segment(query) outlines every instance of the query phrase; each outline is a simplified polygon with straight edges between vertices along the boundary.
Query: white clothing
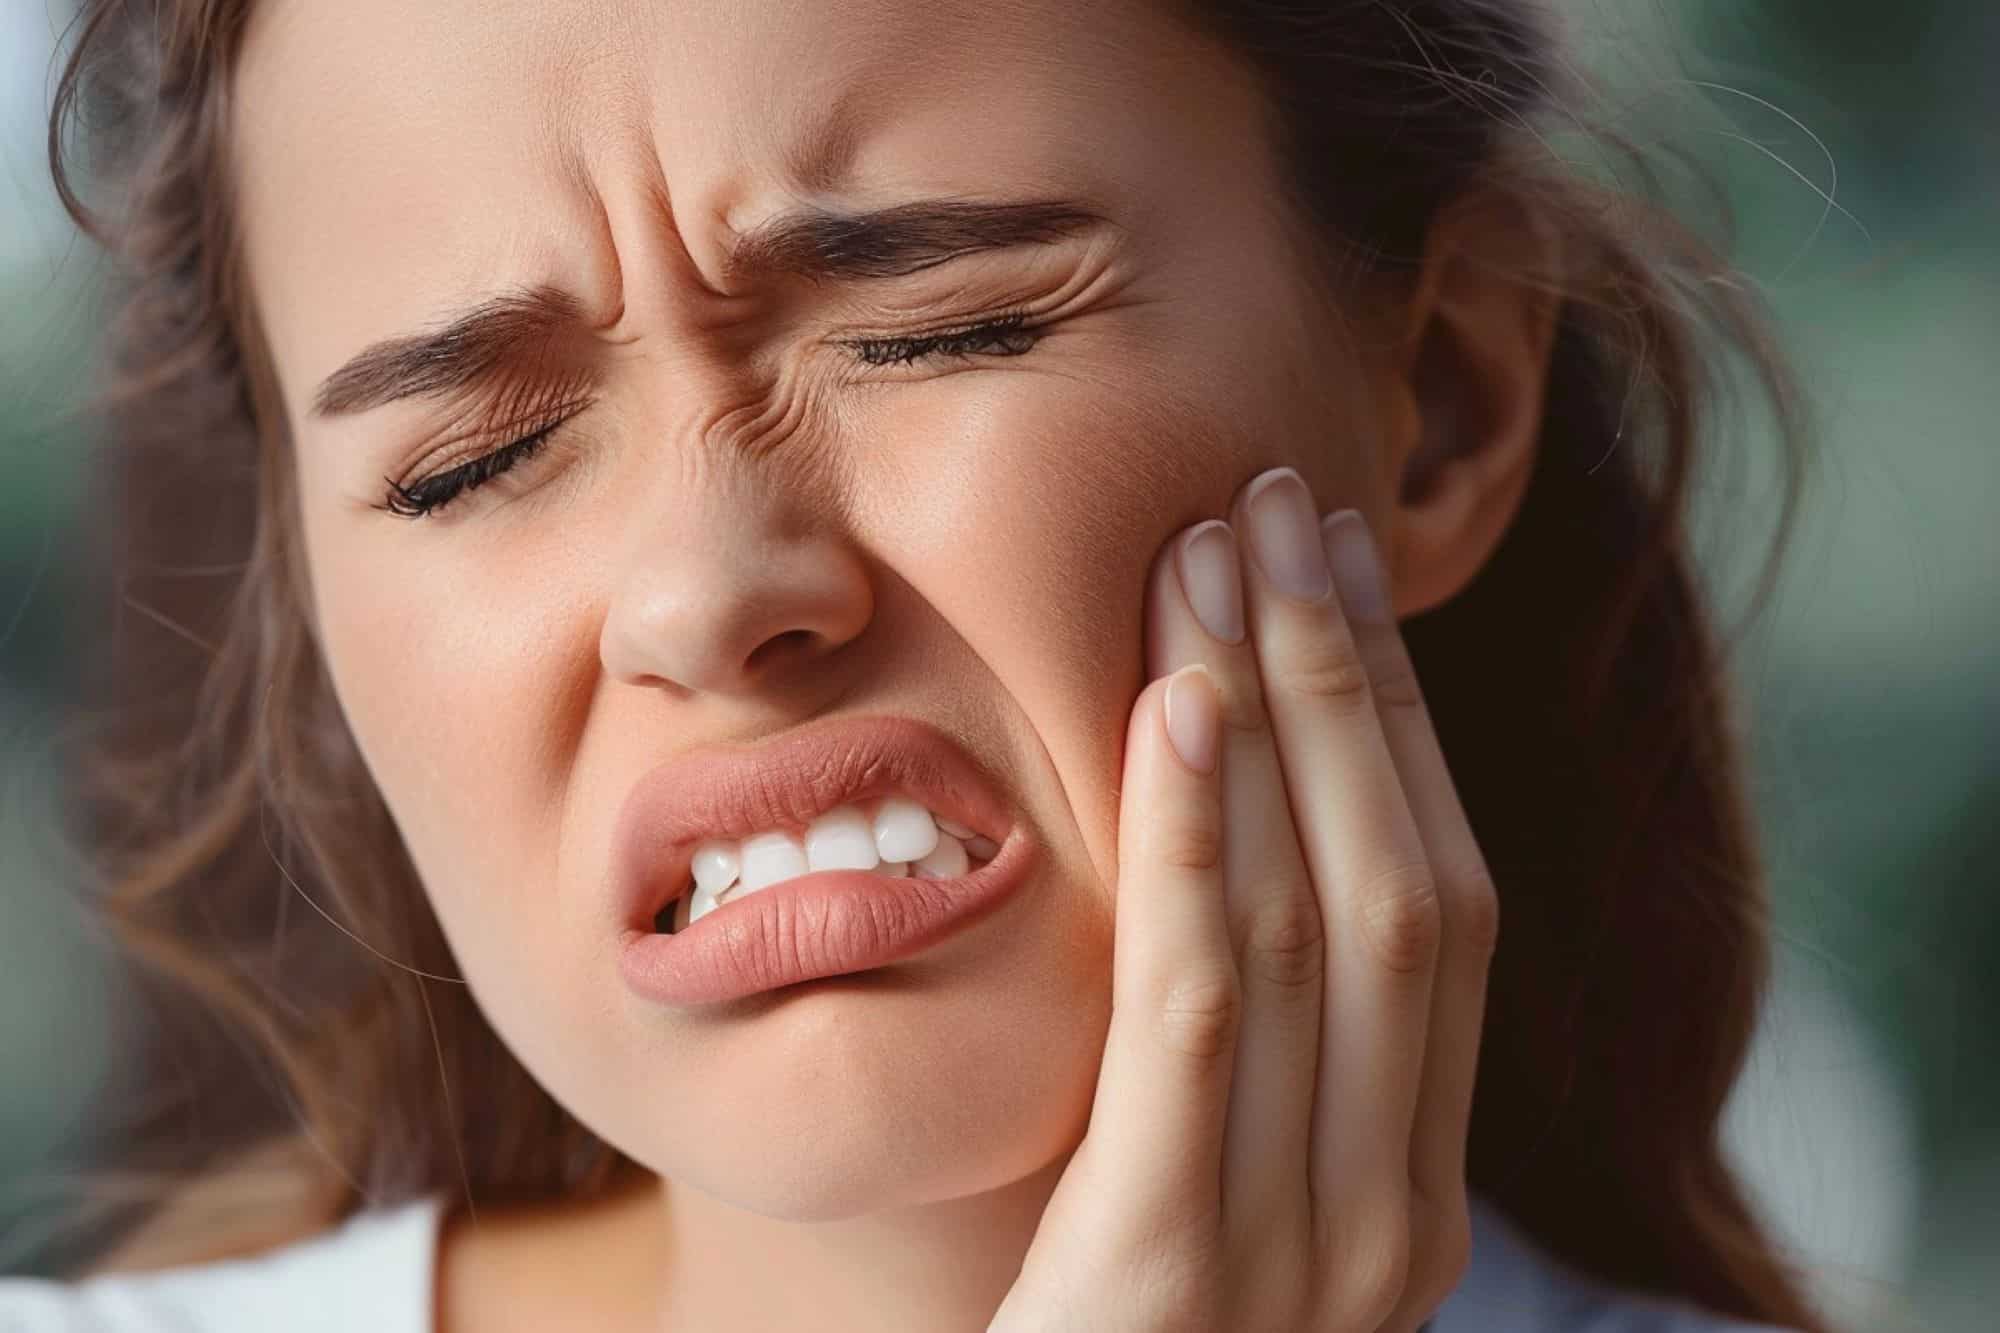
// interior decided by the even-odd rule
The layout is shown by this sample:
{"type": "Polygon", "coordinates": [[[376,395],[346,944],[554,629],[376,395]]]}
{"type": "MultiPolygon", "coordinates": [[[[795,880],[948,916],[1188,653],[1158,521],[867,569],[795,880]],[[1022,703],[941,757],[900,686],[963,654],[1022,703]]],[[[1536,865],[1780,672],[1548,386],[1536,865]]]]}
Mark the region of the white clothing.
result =
{"type": "MultiPolygon", "coordinates": [[[[0,1333],[431,1333],[435,1248],[443,1195],[433,1195],[392,1207],[363,1211],[322,1235],[257,1256],[144,1274],[104,1274],[72,1284],[25,1278],[0,1279],[0,1333]]],[[[1749,1324],[1596,1286],[1537,1249],[1506,1218],[1474,1195],[1472,1251],[1467,1273],[1431,1323],[1430,1333],[1784,1333],[1771,1326],[1749,1324]]]]}

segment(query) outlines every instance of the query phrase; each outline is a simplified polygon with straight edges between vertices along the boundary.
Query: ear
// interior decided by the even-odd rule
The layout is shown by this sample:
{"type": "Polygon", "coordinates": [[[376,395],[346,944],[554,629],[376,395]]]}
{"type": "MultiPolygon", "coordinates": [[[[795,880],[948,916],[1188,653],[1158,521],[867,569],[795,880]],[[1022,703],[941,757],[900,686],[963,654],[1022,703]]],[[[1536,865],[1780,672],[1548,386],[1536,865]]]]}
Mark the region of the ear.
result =
{"type": "Polygon", "coordinates": [[[1548,365],[1560,308],[1560,244],[1553,228],[1528,206],[1482,191],[1443,211],[1430,229],[1415,288],[1391,324],[1392,341],[1376,365],[1377,401],[1385,406],[1379,468],[1388,510],[1370,517],[1386,548],[1398,616],[1412,616],[1448,601],[1469,583],[1492,554],[1516,513],[1533,469],[1542,425],[1548,365]]]}

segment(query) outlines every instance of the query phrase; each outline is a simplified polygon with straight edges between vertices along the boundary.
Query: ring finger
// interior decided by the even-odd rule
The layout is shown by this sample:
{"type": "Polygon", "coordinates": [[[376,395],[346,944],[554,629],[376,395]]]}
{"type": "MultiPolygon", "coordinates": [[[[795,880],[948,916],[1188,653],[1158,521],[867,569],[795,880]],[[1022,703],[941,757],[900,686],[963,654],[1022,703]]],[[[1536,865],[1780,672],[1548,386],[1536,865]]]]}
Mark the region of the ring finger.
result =
{"type": "Polygon", "coordinates": [[[1322,522],[1330,561],[1344,542],[1357,569],[1356,582],[1376,590],[1348,607],[1348,619],[1375,690],[1379,716],[1432,866],[1443,903],[1444,926],[1410,1170],[1417,1189],[1446,1204],[1464,1195],[1466,1145],[1491,957],[1497,942],[1499,907],[1494,885],[1447,766],[1404,639],[1392,611],[1366,527],[1355,514],[1342,513],[1322,522]]]}

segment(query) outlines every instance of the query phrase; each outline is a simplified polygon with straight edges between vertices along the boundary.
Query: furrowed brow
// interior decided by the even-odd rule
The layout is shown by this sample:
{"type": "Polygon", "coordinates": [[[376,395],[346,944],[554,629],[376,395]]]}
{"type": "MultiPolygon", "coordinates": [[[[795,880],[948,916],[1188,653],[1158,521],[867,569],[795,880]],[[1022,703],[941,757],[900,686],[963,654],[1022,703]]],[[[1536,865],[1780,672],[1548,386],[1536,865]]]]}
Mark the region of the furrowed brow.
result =
{"type": "Polygon", "coordinates": [[[544,345],[552,335],[581,321],[582,304],[570,294],[552,286],[541,285],[491,297],[447,320],[437,329],[375,342],[344,364],[320,385],[311,407],[314,417],[330,417],[358,413],[401,399],[450,394],[487,381],[505,364],[544,345]]]}
{"type": "MultiPolygon", "coordinates": [[[[1109,219],[1084,204],[1061,199],[1007,202],[924,199],[859,213],[806,210],[780,214],[740,237],[724,262],[729,280],[781,275],[848,281],[899,277],[979,252],[1053,243],[1108,224],[1109,219]]],[[[323,418],[354,414],[406,398],[446,395],[484,382],[509,360],[529,352],[559,330],[581,322],[582,304],[561,289],[544,285],[488,298],[430,330],[372,343],[325,379],[314,396],[312,415],[323,418]]]]}

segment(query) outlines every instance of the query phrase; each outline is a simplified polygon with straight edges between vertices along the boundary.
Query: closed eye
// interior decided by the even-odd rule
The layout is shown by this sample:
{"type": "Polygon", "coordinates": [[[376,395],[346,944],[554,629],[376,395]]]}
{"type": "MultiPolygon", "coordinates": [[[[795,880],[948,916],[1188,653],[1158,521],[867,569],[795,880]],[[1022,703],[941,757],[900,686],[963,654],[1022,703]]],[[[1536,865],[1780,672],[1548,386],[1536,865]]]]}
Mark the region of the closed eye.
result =
{"type": "Polygon", "coordinates": [[[931,334],[876,338],[855,338],[835,340],[854,351],[864,363],[877,366],[907,364],[929,359],[975,355],[1016,356],[1027,352],[1042,338],[1043,330],[1025,327],[1026,313],[1016,311],[960,329],[931,334]]]}
{"type": "Polygon", "coordinates": [[[569,419],[565,417],[537,429],[533,433],[455,467],[407,485],[385,478],[389,489],[383,501],[373,507],[401,517],[418,518],[430,515],[460,496],[509,471],[539,452],[569,419]]]}

